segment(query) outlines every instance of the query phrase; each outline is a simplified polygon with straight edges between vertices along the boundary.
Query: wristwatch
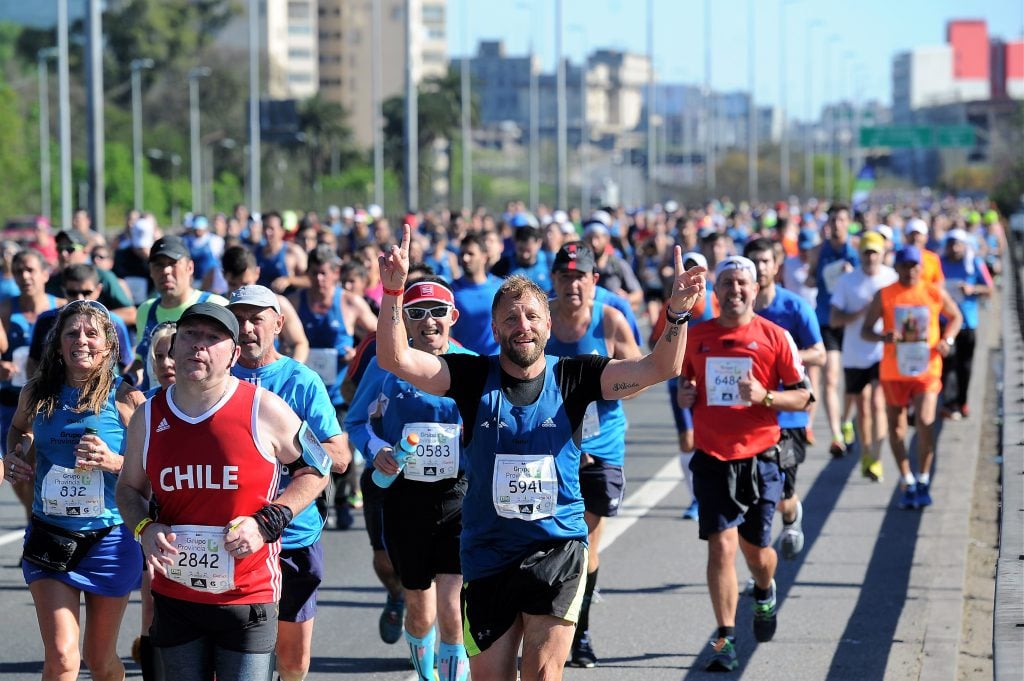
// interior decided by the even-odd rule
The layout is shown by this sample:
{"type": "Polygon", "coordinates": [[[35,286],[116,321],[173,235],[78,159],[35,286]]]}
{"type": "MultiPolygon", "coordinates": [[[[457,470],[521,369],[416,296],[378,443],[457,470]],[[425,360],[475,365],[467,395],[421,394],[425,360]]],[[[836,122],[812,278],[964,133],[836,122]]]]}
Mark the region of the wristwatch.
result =
{"type": "Polygon", "coordinates": [[[952,347],[955,345],[955,337],[945,337],[947,338],[943,339],[947,345],[947,346],[952,347]]]}
{"type": "Polygon", "coordinates": [[[761,405],[767,408],[771,408],[774,402],[774,393],[771,391],[767,391],[765,396],[762,401],[761,405]]]}

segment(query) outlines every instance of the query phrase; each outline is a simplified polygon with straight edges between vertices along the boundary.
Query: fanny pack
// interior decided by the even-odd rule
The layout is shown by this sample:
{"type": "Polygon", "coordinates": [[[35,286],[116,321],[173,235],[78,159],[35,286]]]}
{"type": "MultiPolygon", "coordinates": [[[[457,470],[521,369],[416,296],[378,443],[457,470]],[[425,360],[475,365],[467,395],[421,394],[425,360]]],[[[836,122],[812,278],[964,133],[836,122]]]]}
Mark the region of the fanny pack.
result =
{"type": "Polygon", "coordinates": [[[31,520],[28,537],[23,548],[23,559],[48,570],[59,572],[68,572],[73,570],[96,544],[112,532],[113,526],[95,530],[76,531],[49,524],[33,516],[31,520]]]}

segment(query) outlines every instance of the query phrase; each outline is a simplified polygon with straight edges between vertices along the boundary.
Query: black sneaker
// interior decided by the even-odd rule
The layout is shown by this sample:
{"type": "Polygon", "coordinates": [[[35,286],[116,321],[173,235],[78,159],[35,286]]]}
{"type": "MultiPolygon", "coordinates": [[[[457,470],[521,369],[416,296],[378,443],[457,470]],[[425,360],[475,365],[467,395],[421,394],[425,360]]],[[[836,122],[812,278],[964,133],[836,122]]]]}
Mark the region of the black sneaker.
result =
{"type": "Polygon", "coordinates": [[[761,643],[771,641],[777,628],[776,605],[776,585],[773,578],[767,597],[763,600],[755,600],[753,607],[753,630],[756,640],[761,643]]]}
{"type": "Polygon", "coordinates": [[[594,668],[597,663],[597,659],[592,648],[588,631],[585,631],[574,641],[571,653],[571,665],[575,667],[584,668],[594,668]]]}

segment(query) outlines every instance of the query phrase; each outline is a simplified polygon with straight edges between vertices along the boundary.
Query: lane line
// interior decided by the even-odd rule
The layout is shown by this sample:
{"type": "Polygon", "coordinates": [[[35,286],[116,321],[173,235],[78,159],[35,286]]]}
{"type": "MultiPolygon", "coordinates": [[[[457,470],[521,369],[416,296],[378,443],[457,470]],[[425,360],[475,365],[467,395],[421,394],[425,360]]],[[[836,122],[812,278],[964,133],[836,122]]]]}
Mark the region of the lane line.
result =
{"type": "Polygon", "coordinates": [[[0,546],[15,542],[23,539],[25,535],[24,529],[18,530],[9,532],[0,536],[0,546]]]}

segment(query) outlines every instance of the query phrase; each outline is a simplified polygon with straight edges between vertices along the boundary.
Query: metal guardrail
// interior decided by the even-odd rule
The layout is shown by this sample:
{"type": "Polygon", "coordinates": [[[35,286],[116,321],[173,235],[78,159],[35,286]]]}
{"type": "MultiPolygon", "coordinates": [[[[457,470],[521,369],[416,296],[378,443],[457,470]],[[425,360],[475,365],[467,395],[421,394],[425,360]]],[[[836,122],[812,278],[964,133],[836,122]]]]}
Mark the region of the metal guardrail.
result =
{"type": "Polygon", "coordinates": [[[1008,235],[1008,247],[1003,257],[1005,278],[1003,287],[1002,332],[1001,432],[1000,437],[1002,496],[993,624],[994,681],[1020,681],[1024,676],[1024,287],[1024,234],[1011,231],[1008,235]]]}

